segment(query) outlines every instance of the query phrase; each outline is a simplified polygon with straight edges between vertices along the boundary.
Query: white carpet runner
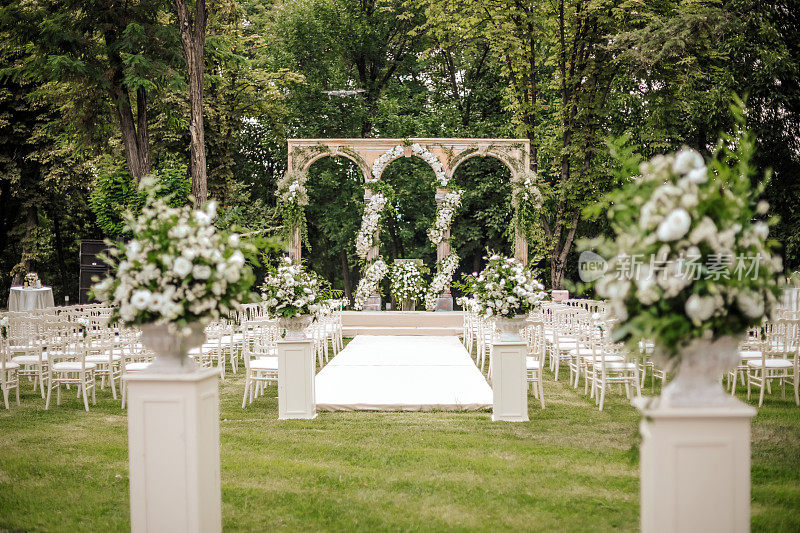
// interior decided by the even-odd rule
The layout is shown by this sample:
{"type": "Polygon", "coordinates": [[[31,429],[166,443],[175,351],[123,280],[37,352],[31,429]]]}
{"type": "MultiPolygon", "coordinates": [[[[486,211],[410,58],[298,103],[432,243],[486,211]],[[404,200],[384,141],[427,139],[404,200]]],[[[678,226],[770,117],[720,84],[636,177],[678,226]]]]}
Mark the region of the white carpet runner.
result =
{"type": "Polygon", "coordinates": [[[492,404],[492,390],[459,340],[454,337],[424,336],[378,336],[358,335],[316,375],[317,410],[349,410],[412,411],[439,409],[446,410],[473,410],[490,408],[492,404]]]}

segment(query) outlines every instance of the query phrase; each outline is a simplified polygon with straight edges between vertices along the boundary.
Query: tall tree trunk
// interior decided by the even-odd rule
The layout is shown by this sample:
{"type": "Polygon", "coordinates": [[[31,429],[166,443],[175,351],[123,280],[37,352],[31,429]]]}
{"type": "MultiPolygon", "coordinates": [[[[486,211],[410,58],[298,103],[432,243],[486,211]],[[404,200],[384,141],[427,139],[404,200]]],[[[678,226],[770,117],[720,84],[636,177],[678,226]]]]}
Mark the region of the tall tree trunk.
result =
{"type": "Polygon", "coordinates": [[[207,200],[208,194],[203,113],[204,53],[205,38],[207,19],[207,11],[205,0],[195,0],[194,18],[190,18],[187,0],[175,0],[179,31],[188,72],[190,111],[190,172],[192,180],[191,192],[197,204],[202,204],[207,200]]]}
{"type": "MultiPolygon", "coordinates": [[[[30,271],[33,265],[32,260],[33,252],[36,245],[35,238],[35,231],[38,224],[38,208],[34,205],[29,205],[26,209],[26,233],[22,240],[22,249],[20,263],[24,268],[25,272],[30,271]]],[[[18,270],[12,280],[12,284],[22,284],[24,278],[24,274],[18,270]]]]}
{"type": "Polygon", "coordinates": [[[125,66],[119,51],[119,45],[116,30],[108,29],[104,34],[111,70],[109,76],[108,94],[114,106],[115,113],[119,123],[127,167],[132,176],[137,183],[152,171],[150,152],[147,111],[147,97],[145,89],[140,86],[136,92],[136,117],[134,117],[131,95],[125,83],[125,66]]]}

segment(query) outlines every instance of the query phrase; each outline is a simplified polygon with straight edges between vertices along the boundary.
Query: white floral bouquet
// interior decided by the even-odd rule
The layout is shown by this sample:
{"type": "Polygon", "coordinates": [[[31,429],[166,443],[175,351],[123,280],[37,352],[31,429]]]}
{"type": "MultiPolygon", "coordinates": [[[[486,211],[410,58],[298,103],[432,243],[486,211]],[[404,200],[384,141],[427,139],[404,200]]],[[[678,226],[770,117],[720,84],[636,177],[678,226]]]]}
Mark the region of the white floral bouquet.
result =
{"type": "Polygon", "coordinates": [[[126,244],[111,243],[110,257],[106,259],[111,268],[111,275],[93,286],[94,297],[113,308],[111,322],[121,321],[129,326],[150,323],[170,323],[185,333],[189,324],[195,322],[205,323],[226,315],[239,305],[253,300],[250,289],[254,280],[251,268],[245,264],[245,253],[253,252],[250,246],[243,244],[238,234],[226,235],[217,231],[212,222],[216,214],[216,201],[208,202],[205,208],[196,210],[189,206],[172,208],[162,199],[156,199],[150,194],[138,218],[129,212],[125,216],[126,223],[134,237],[126,244]]]}
{"type": "Polygon", "coordinates": [[[438,207],[433,225],[428,231],[428,235],[431,241],[435,244],[439,244],[443,239],[446,232],[450,227],[457,208],[461,205],[463,191],[459,190],[453,190],[446,193],[441,203],[438,207]]]}
{"type": "Polygon", "coordinates": [[[407,300],[415,300],[423,297],[424,293],[425,283],[423,275],[423,268],[414,261],[405,261],[394,263],[389,270],[390,284],[392,293],[398,301],[407,300]]]}
{"type": "Polygon", "coordinates": [[[305,211],[304,206],[308,206],[309,200],[305,185],[308,177],[307,170],[287,171],[277,182],[277,206],[282,218],[285,233],[287,238],[291,238],[290,232],[296,228],[300,229],[302,239],[307,243],[307,231],[305,211]]]}
{"type": "Polygon", "coordinates": [[[383,195],[379,193],[372,196],[365,208],[360,229],[356,237],[356,252],[358,257],[362,260],[366,260],[375,240],[375,235],[380,219],[380,215],[387,203],[387,198],[383,195]]]}
{"type": "Polygon", "coordinates": [[[0,335],[3,339],[7,339],[8,333],[9,320],[8,316],[3,316],[0,320],[0,335]]]}
{"type": "Polygon", "coordinates": [[[319,281],[315,276],[307,271],[301,264],[295,263],[288,257],[284,257],[277,268],[270,271],[265,278],[262,288],[262,298],[270,315],[285,318],[289,318],[307,315],[313,315],[321,308],[318,299],[319,281]]]}
{"type": "Polygon", "coordinates": [[[449,288],[453,277],[459,265],[460,259],[457,254],[452,253],[438,262],[436,272],[428,288],[425,293],[425,306],[428,311],[435,311],[437,300],[442,293],[449,288]]]}
{"type": "Polygon", "coordinates": [[[413,153],[417,155],[427,162],[431,167],[434,170],[435,176],[438,182],[442,187],[446,187],[448,183],[448,180],[443,166],[435,154],[431,152],[426,148],[415,142],[411,147],[413,153]]]}
{"type": "Polygon", "coordinates": [[[754,147],[748,134],[738,139],[730,139],[725,144],[738,146],[734,152],[722,147],[708,169],[699,152],[685,148],[673,155],[657,156],[639,166],[640,175],[610,197],[613,204],[607,214],[616,238],[582,244],[586,248],[596,244],[601,255],[610,260],[605,275],[595,284],[598,294],[609,299],[610,311],[617,321],[614,330],[615,339],[629,342],[634,349],[640,340],[653,340],[660,353],[670,359],[694,339],[716,339],[723,336],[743,334],[750,326],[757,325],[775,305],[780,290],[777,273],[783,269],[781,259],[772,253],[776,243],[768,240],[767,203],[755,200],[760,190],[751,188],[749,159],[754,147]]]}
{"type": "Polygon", "coordinates": [[[384,261],[379,258],[367,267],[362,277],[357,286],[354,298],[354,308],[357,310],[362,310],[368,298],[377,293],[380,294],[380,282],[385,277],[388,272],[388,267],[384,261]]]}
{"type": "Polygon", "coordinates": [[[543,285],[534,277],[530,270],[526,268],[515,258],[504,257],[493,253],[488,259],[487,267],[476,278],[473,287],[476,309],[486,317],[495,317],[512,318],[518,315],[527,314],[548,297],[543,285]]]}
{"type": "Polygon", "coordinates": [[[37,273],[33,272],[30,272],[25,275],[24,281],[27,282],[30,287],[36,287],[40,282],[39,278],[37,273]]]}

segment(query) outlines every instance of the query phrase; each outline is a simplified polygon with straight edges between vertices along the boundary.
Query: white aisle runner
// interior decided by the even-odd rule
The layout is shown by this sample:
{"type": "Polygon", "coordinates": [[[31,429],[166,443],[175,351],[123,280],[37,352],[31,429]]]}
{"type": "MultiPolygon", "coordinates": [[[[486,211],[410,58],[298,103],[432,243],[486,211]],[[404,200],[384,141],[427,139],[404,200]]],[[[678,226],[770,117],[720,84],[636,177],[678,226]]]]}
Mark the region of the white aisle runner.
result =
{"type": "Polygon", "coordinates": [[[456,337],[432,336],[376,336],[358,335],[316,375],[316,401],[318,410],[352,410],[413,411],[437,409],[450,410],[473,410],[491,407],[493,398],[491,388],[461,343],[456,337]]]}

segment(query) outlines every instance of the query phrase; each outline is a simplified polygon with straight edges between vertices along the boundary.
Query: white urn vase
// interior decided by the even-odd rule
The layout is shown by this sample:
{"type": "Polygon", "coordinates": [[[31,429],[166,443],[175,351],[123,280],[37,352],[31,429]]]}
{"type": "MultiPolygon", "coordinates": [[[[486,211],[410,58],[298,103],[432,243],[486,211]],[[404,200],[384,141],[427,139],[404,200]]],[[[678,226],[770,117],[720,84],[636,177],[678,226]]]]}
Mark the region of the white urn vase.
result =
{"type": "Polygon", "coordinates": [[[522,342],[521,331],[526,324],[527,316],[525,315],[519,315],[512,318],[502,317],[497,317],[496,322],[496,326],[500,333],[498,341],[502,342],[522,342]]]}
{"type": "Polygon", "coordinates": [[[146,371],[152,373],[188,373],[194,371],[197,367],[194,361],[188,357],[188,352],[192,349],[201,346],[205,340],[205,326],[199,323],[191,323],[189,327],[190,332],[180,332],[166,324],[144,324],[140,326],[142,332],[141,339],[143,346],[156,354],[156,360],[146,371]]]}
{"type": "Polygon", "coordinates": [[[404,311],[414,311],[416,308],[416,300],[411,298],[401,299],[401,310],[404,311]]]}
{"type": "Polygon", "coordinates": [[[697,339],[691,342],[676,355],[677,360],[672,363],[675,376],[663,390],[661,396],[661,405],[665,407],[705,407],[722,406],[730,403],[731,399],[723,390],[721,380],[722,375],[734,368],[740,363],[739,346],[741,336],[725,336],[715,340],[697,339]]]}
{"type": "Polygon", "coordinates": [[[283,339],[288,341],[293,340],[307,340],[306,331],[313,321],[313,315],[302,315],[294,317],[282,317],[279,321],[280,327],[286,331],[283,339]]]}

